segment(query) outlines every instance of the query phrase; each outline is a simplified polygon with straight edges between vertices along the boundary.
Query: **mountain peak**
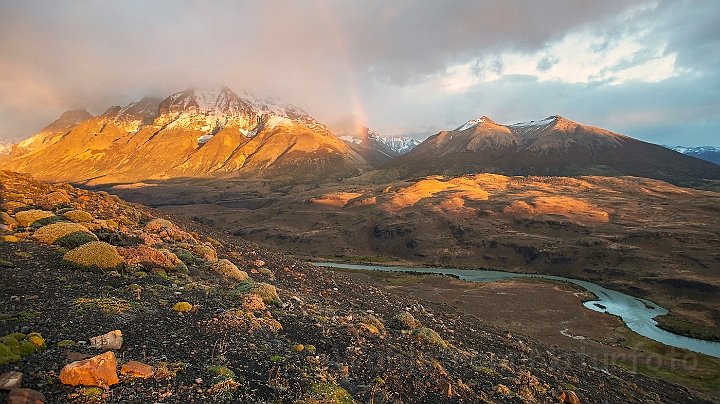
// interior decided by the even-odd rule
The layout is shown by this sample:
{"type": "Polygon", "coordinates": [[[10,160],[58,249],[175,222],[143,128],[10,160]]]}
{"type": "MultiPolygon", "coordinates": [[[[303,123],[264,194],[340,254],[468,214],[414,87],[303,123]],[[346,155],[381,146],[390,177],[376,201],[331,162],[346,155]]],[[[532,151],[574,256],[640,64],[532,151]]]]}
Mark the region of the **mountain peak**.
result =
{"type": "Polygon", "coordinates": [[[471,120],[454,130],[457,131],[463,131],[477,126],[481,126],[487,124],[491,124],[496,125],[496,123],[486,116],[482,116],[481,118],[471,120]]]}

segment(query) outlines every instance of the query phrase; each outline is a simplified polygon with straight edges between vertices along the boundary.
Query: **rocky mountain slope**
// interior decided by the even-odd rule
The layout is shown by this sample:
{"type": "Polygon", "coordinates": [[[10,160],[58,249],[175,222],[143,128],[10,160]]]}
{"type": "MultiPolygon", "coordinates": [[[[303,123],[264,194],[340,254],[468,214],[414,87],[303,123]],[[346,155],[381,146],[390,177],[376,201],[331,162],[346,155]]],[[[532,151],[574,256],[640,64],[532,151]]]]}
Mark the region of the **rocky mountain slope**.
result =
{"type": "Polygon", "coordinates": [[[692,147],[674,146],[676,147],[664,146],[680,153],[702,159],[720,165],[720,148],[709,146],[696,147],[692,147]]]}
{"type": "Polygon", "coordinates": [[[696,185],[704,179],[720,181],[720,167],[707,162],[677,153],[660,146],[647,143],[602,129],[579,124],[558,116],[553,116],[544,120],[510,125],[500,125],[485,117],[471,121],[452,131],[444,131],[432,136],[408,153],[387,163],[383,168],[404,178],[432,174],[457,175],[488,172],[509,175],[558,175],[562,176],[591,175],[619,176],[628,175],[658,179],[678,185],[696,185]]]}
{"type": "Polygon", "coordinates": [[[98,117],[87,118],[78,123],[85,116],[70,113],[39,134],[21,143],[2,163],[3,167],[34,174],[39,178],[54,181],[91,182],[95,183],[128,182],[154,178],[158,179],[185,176],[251,176],[300,179],[317,177],[330,178],[356,175],[369,168],[369,164],[318,122],[300,109],[276,100],[259,100],[247,93],[240,97],[226,87],[216,91],[189,89],[172,95],[163,100],[147,98],[124,107],[114,107],[98,117]],[[54,130],[62,125],[62,131],[54,130]]]}
{"type": "MultiPolygon", "coordinates": [[[[9,394],[41,397],[40,402],[67,403],[106,402],[272,402],[305,403],[330,402],[518,402],[634,402],[697,403],[712,402],[684,388],[603,364],[492,325],[458,311],[399,295],[259,248],[234,236],[120,200],[106,193],[95,193],[66,186],[51,186],[11,172],[2,172],[2,213],[0,315],[0,342],[12,353],[12,346],[33,344],[34,348],[0,358],[0,375],[10,371],[22,372],[22,385],[37,392],[13,390],[9,394]]],[[[8,395],[0,389],[0,400],[8,395]]]]}

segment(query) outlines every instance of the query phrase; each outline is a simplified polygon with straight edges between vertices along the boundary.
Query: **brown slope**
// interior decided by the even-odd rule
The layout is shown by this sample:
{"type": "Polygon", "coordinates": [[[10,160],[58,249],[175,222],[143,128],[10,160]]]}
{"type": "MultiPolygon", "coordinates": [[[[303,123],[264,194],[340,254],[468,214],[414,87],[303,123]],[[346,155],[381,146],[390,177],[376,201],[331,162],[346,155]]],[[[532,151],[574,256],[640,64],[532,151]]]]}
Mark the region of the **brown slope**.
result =
{"type": "Polygon", "coordinates": [[[218,172],[232,173],[237,172],[253,175],[260,173],[265,176],[321,177],[349,176],[358,174],[370,168],[369,164],[343,142],[327,131],[315,131],[301,124],[285,119],[274,125],[268,125],[254,137],[238,148],[218,172]]]}
{"type": "Polygon", "coordinates": [[[17,156],[41,149],[57,142],[62,136],[81,123],[88,119],[92,118],[92,115],[85,110],[70,110],[65,112],[56,120],[44,128],[37,134],[13,146],[11,155],[17,156]]]}
{"type": "Polygon", "coordinates": [[[396,172],[402,177],[435,174],[455,175],[488,172],[510,175],[557,175],[564,176],[587,175],[629,175],[663,180],[677,185],[692,186],[700,184],[703,179],[720,180],[720,168],[716,165],[669,150],[665,148],[598,128],[579,124],[560,117],[551,117],[543,121],[512,125],[498,125],[486,118],[481,119],[477,126],[450,131],[444,131],[432,136],[412,151],[386,164],[383,168],[396,172]]]}

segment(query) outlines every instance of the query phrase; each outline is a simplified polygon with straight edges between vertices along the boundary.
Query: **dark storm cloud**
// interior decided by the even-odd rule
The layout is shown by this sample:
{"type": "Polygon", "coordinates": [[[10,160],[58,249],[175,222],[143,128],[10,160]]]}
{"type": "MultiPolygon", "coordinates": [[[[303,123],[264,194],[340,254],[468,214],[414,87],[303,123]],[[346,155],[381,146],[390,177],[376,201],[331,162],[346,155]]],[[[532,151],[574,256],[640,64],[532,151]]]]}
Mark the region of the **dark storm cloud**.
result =
{"type": "MultiPolygon", "coordinates": [[[[170,1],[101,2],[83,1],[34,2],[5,0],[0,7],[0,138],[19,140],[43,127],[66,109],[85,108],[97,115],[110,106],[128,103],[145,95],[165,96],[190,86],[211,87],[226,85],[238,92],[245,89],[262,96],[271,94],[301,107],[324,121],[341,115],[365,111],[368,122],[387,134],[426,133],[487,113],[519,120],[539,119],[546,115],[584,110],[578,115],[592,122],[611,122],[607,108],[593,101],[598,92],[593,86],[538,82],[532,78],[482,83],[461,94],[443,94],[431,83],[443,75],[448,67],[505,52],[535,52],[573,32],[587,30],[602,32],[609,42],[636,25],[658,31],[652,35],[667,46],[665,53],[677,53],[677,64],[695,74],[656,111],[688,108],[678,100],[691,100],[693,92],[704,88],[695,104],[717,104],[717,69],[720,56],[718,21],[720,8],[714,1],[678,1],[658,2],[618,0],[577,1],[573,0],[424,1],[250,1],[244,2],[170,1]],[[547,97],[552,91],[568,94],[570,99],[547,97]],[[619,15],[625,15],[623,23],[615,21],[619,15]],[[576,102],[588,102],[582,108],[576,102]]],[[[617,86],[603,89],[603,99],[621,101],[619,107],[649,109],[648,104],[628,103],[669,85],[661,82],[638,87],[617,86]]],[[[548,69],[556,62],[551,56],[537,68],[548,69]]],[[[502,74],[502,61],[498,58],[494,70],[502,74]]]]}

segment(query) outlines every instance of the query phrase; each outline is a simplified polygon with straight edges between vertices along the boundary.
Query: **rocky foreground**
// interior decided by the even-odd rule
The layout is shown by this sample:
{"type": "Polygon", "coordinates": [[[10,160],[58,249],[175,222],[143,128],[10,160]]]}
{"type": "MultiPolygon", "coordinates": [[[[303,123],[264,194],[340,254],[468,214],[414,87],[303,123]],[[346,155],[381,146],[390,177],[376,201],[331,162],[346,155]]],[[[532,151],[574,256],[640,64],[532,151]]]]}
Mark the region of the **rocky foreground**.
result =
{"type": "Polygon", "coordinates": [[[126,203],[111,195],[86,191],[66,185],[47,185],[20,174],[2,172],[0,193],[3,225],[0,252],[0,389],[0,402],[17,403],[154,402],[171,403],[206,402],[371,403],[430,402],[702,403],[711,401],[684,388],[614,367],[600,367],[577,354],[548,346],[448,308],[390,293],[356,280],[260,248],[237,237],[140,206],[126,203]]]}

